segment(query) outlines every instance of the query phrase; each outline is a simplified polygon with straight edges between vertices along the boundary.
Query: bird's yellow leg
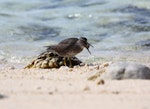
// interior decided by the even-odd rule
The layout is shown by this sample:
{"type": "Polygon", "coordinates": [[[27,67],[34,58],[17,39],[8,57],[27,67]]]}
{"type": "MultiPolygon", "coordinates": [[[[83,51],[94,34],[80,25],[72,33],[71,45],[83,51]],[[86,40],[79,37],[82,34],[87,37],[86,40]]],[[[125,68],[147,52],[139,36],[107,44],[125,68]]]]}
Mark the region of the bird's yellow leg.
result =
{"type": "Polygon", "coordinates": [[[69,67],[72,68],[73,68],[72,61],[71,63],[71,59],[72,58],[68,57],[69,63],[69,67]]]}
{"type": "Polygon", "coordinates": [[[67,60],[69,60],[69,65],[68,65],[71,69],[73,66],[71,60],[71,58],[69,56],[68,58],[64,57],[64,65],[67,66],[67,60]]]}
{"type": "Polygon", "coordinates": [[[66,57],[64,57],[64,65],[67,66],[66,57]]]}

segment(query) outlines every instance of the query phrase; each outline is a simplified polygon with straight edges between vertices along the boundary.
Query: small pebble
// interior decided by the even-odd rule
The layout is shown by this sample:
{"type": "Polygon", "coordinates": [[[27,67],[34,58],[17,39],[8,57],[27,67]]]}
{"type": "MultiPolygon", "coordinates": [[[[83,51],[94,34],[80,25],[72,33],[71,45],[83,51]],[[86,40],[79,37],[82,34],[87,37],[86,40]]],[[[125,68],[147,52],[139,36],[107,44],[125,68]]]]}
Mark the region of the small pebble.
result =
{"type": "Polygon", "coordinates": [[[70,68],[66,66],[62,66],[58,69],[63,70],[68,70],[70,68]]]}
{"type": "Polygon", "coordinates": [[[91,72],[90,77],[89,75],[88,80],[96,80],[100,75],[100,73],[98,72],[91,72]]]}
{"type": "Polygon", "coordinates": [[[48,92],[49,95],[53,95],[54,93],[50,91],[51,92],[48,92]]]}
{"type": "Polygon", "coordinates": [[[113,91],[112,94],[119,94],[121,92],[117,91],[113,91]]]}
{"type": "Polygon", "coordinates": [[[105,83],[106,82],[102,79],[101,79],[96,82],[98,86],[99,85],[104,85],[105,83]]]}
{"type": "Polygon", "coordinates": [[[82,67],[78,65],[75,65],[77,66],[72,67],[76,69],[82,67]]]}
{"type": "Polygon", "coordinates": [[[43,87],[39,86],[35,89],[39,90],[42,89],[42,88],[43,87]]]}
{"type": "Polygon", "coordinates": [[[96,71],[97,70],[101,69],[100,68],[99,65],[95,66],[96,71]]]}
{"type": "Polygon", "coordinates": [[[46,78],[43,76],[41,76],[40,79],[43,80],[46,78]]]}
{"type": "Polygon", "coordinates": [[[73,68],[69,68],[70,73],[72,70],[73,72],[73,68]]]}
{"type": "Polygon", "coordinates": [[[85,66],[87,64],[83,63],[80,63],[80,66],[85,66]]]}
{"type": "Polygon", "coordinates": [[[109,65],[109,63],[104,63],[103,65],[104,67],[108,67],[109,65]]]}
{"type": "Polygon", "coordinates": [[[13,70],[16,68],[13,66],[11,66],[10,69],[13,70]]]}
{"type": "Polygon", "coordinates": [[[85,86],[83,90],[84,91],[89,91],[90,89],[90,87],[89,86],[85,86]]]}
{"type": "Polygon", "coordinates": [[[0,99],[6,98],[6,96],[1,94],[0,95],[0,99]]]}
{"type": "Polygon", "coordinates": [[[19,86],[23,86],[23,83],[20,83],[19,86]]]}

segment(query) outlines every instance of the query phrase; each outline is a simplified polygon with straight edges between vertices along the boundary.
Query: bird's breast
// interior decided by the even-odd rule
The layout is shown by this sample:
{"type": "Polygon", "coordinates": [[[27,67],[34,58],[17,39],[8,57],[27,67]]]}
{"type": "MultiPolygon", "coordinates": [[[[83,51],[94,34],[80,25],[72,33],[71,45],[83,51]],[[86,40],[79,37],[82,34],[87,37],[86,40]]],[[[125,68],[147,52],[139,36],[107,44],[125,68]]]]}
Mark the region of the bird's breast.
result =
{"type": "Polygon", "coordinates": [[[83,50],[83,48],[77,47],[75,48],[67,49],[60,53],[61,56],[68,57],[73,57],[79,53],[83,50]]]}

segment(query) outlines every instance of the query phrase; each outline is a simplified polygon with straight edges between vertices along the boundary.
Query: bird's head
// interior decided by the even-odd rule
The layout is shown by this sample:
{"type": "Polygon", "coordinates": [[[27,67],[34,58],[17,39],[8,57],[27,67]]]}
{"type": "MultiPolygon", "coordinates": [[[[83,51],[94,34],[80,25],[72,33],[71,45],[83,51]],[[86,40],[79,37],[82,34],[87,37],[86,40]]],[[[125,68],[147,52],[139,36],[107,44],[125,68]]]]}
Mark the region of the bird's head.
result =
{"type": "Polygon", "coordinates": [[[85,47],[91,55],[91,51],[90,53],[89,49],[90,46],[93,47],[89,42],[88,44],[87,38],[83,37],[80,37],[79,40],[79,42],[83,48],[85,47]]]}

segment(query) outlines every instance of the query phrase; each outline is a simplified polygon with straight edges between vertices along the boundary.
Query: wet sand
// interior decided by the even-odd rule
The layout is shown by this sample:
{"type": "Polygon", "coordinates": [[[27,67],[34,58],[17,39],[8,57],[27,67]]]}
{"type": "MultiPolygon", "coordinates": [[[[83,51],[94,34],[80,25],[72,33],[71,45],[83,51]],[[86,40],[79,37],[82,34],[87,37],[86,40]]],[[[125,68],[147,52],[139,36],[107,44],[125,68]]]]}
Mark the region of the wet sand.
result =
{"type": "Polygon", "coordinates": [[[98,66],[85,66],[81,67],[72,68],[62,67],[59,69],[12,69],[14,68],[8,69],[1,69],[0,74],[0,108],[3,109],[78,109],[108,109],[148,109],[150,102],[150,81],[148,80],[104,80],[104,84],[98,83],[100,79],[92,80],[88,80],[89,76],[92,73],[100,70],[98,66]]]}

